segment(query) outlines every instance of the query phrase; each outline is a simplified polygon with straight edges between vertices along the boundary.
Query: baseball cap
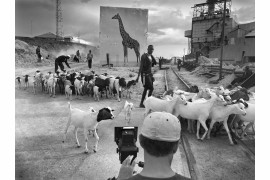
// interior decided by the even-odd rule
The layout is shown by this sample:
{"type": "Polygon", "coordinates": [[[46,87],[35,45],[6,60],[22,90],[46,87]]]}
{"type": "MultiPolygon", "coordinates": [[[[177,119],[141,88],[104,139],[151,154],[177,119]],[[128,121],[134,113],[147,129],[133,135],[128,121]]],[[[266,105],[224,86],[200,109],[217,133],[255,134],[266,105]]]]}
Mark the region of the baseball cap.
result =
{"type": "Polygon", "coordinates": [[[181,125],[179,119],[175,116],[169,113],[165,112],[152,112],[145,118],[142,127],[141,134],[146,137],[153,140],[172,142],[178,141],[180,138],[181,129],[181,125]]]}

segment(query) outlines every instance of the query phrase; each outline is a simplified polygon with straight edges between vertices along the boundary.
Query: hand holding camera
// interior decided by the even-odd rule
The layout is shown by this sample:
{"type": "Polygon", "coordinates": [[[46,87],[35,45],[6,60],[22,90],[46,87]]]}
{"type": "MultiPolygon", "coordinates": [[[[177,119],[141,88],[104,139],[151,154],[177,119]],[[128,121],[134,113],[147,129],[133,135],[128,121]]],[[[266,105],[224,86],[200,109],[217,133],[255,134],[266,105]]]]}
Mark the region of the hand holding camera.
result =
{"type": "Polygon", "coordinates": [[[134,158],[131,158],[131,156],[128,156],[123,162],[120,169],[119,174],[117,178],[117,180],[125,179],[130,178],[133,174],[134,168],[136,163],[134,159],[133,161],[131,164],[131,160],[134,158]]]}

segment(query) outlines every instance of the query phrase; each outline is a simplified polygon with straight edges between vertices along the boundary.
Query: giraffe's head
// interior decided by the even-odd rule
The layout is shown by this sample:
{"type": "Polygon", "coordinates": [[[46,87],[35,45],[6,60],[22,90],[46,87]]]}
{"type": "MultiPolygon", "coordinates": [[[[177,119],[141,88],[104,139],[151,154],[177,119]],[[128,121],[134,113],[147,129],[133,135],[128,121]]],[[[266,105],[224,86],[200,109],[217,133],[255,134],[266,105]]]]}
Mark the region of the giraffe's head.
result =
{"type": "Polygon", "coordinates": [[[117,14],[112,17],[112,19],[120,19],[120,16],[118,12],[117,14]]]}

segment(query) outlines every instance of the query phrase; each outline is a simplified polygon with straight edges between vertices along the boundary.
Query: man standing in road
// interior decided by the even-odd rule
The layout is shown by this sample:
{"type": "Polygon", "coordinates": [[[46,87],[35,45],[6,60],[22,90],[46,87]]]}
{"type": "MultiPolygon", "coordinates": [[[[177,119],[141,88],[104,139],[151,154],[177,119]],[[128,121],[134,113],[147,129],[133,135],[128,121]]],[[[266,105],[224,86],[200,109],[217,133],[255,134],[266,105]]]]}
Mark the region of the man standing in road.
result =
{"type": "Polygon", "coordinates": [[[87,55],[88,66],[90,70],[92,68],[92,64],[93,54],[92,55],[91,50],[89,50],[89,53],[87,55]]]}
{"type": "Polygon", "coordinates": [[[38,58],[38,62],[41,62],[41,55],[40,50],[40,46],[37,46],[36,51],[36,53],[38,58]]]}
{"type": "Polygon", "coordinates": [[[154,78],[152,73],[151,68],[152,67],[158,63],[156,61],[152,54],[154,50],[153,45],[149,45],[147,50],[149,51],[141,56],[141,62],[139,71],[138,76],[136,80],[137,83],[140,76],[141,74],[141,80],[143,84],[144,88],[141,101],[139,107],[143,108],[145,107],[143,103],[148,89],[149,91],[148,96],[151,96],[154,89],[153,84],[154,78]]]}
{"type": "Polygon", "coordinates": [[[65,72],[64,66],[63,63],[64,61],[65,63],[67,66],[67,67],[71,68],[68,63],[67,61],[70,57],[70,55],[64,56],[66,55],[63,55],[59,56],[59,57],[55,59],[55,71],[56,73],[58,69],[58,65],[59,66],[61,70],[65,72]]]}

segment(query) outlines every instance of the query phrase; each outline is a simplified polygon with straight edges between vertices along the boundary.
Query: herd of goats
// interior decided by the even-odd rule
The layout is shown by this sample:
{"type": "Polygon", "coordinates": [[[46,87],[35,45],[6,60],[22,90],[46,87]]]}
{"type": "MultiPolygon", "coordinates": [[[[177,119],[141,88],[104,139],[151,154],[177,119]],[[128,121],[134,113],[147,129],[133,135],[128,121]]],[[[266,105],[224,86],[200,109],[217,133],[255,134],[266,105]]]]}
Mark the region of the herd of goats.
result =
{"type": "MultiPolygon", "coordinates": [[[[232,133],[232,129],[235,129],[236,134],[239,138],[243,138],[252,126],[254,134],[255,118],[255,93],[249,91],[245,88],[238,86],[231,90],[225,89],[222,86],[213,88],[205,88],[193,86],[193,90],[188,92],[178,89],[177,87],[173,90],[166,91],[160,99],[153,96],[147,97],[144,102],[145,108],[144,116],[148,115],[152,111],[167,112],[171,113],[177,117],[180,116],[181,118],[188,119],[188,132],[194,132],[194,123],[197,119],[197,139],[203,140],[206,136],[210,140],[210,133],[216,122],[215,130],[215,135],[221,128],[223,126],[228,134],[229,140],[232,145],[237,143],[234,138],[232,133]],[[204,132],[201,138],[199,137],[200,125],[204,128],[204,132]],[[241,129],[242,131],[241,135],[238,134],[236,129],[241,129]]],[[[47,92],[53,97],[55,97],[55,89],[57,85],[61,94],[65,94],[68,99],[72,100],[72,94],[75,94],[78,99],[80,95],[91,95],[94,99],[99,101],[99,96],[102,96],[102,92],[106,93],[106,97],[108,97],[108,91],[110,95],[115,94],[119,102],[121,97],[121,92],[126,91],[126,97],[130,96],[130,88],[137,83],[133,80],[126,82],[125,78],[110,76],[106,73],[98,75],[92,70],[90,74],[86,75],[79,72],[53,73],[49,72],[44,76],[40,71],[36,71],[33,79],[33,88],[35,94],[37,86],[41,86],[42,91],[47,92]]],[[[17,77],[19,88],[21,87],[21,81],[24,80],[25,88],[29,87],[29,75],[25,75],[23,78],[17,77]]]]}

